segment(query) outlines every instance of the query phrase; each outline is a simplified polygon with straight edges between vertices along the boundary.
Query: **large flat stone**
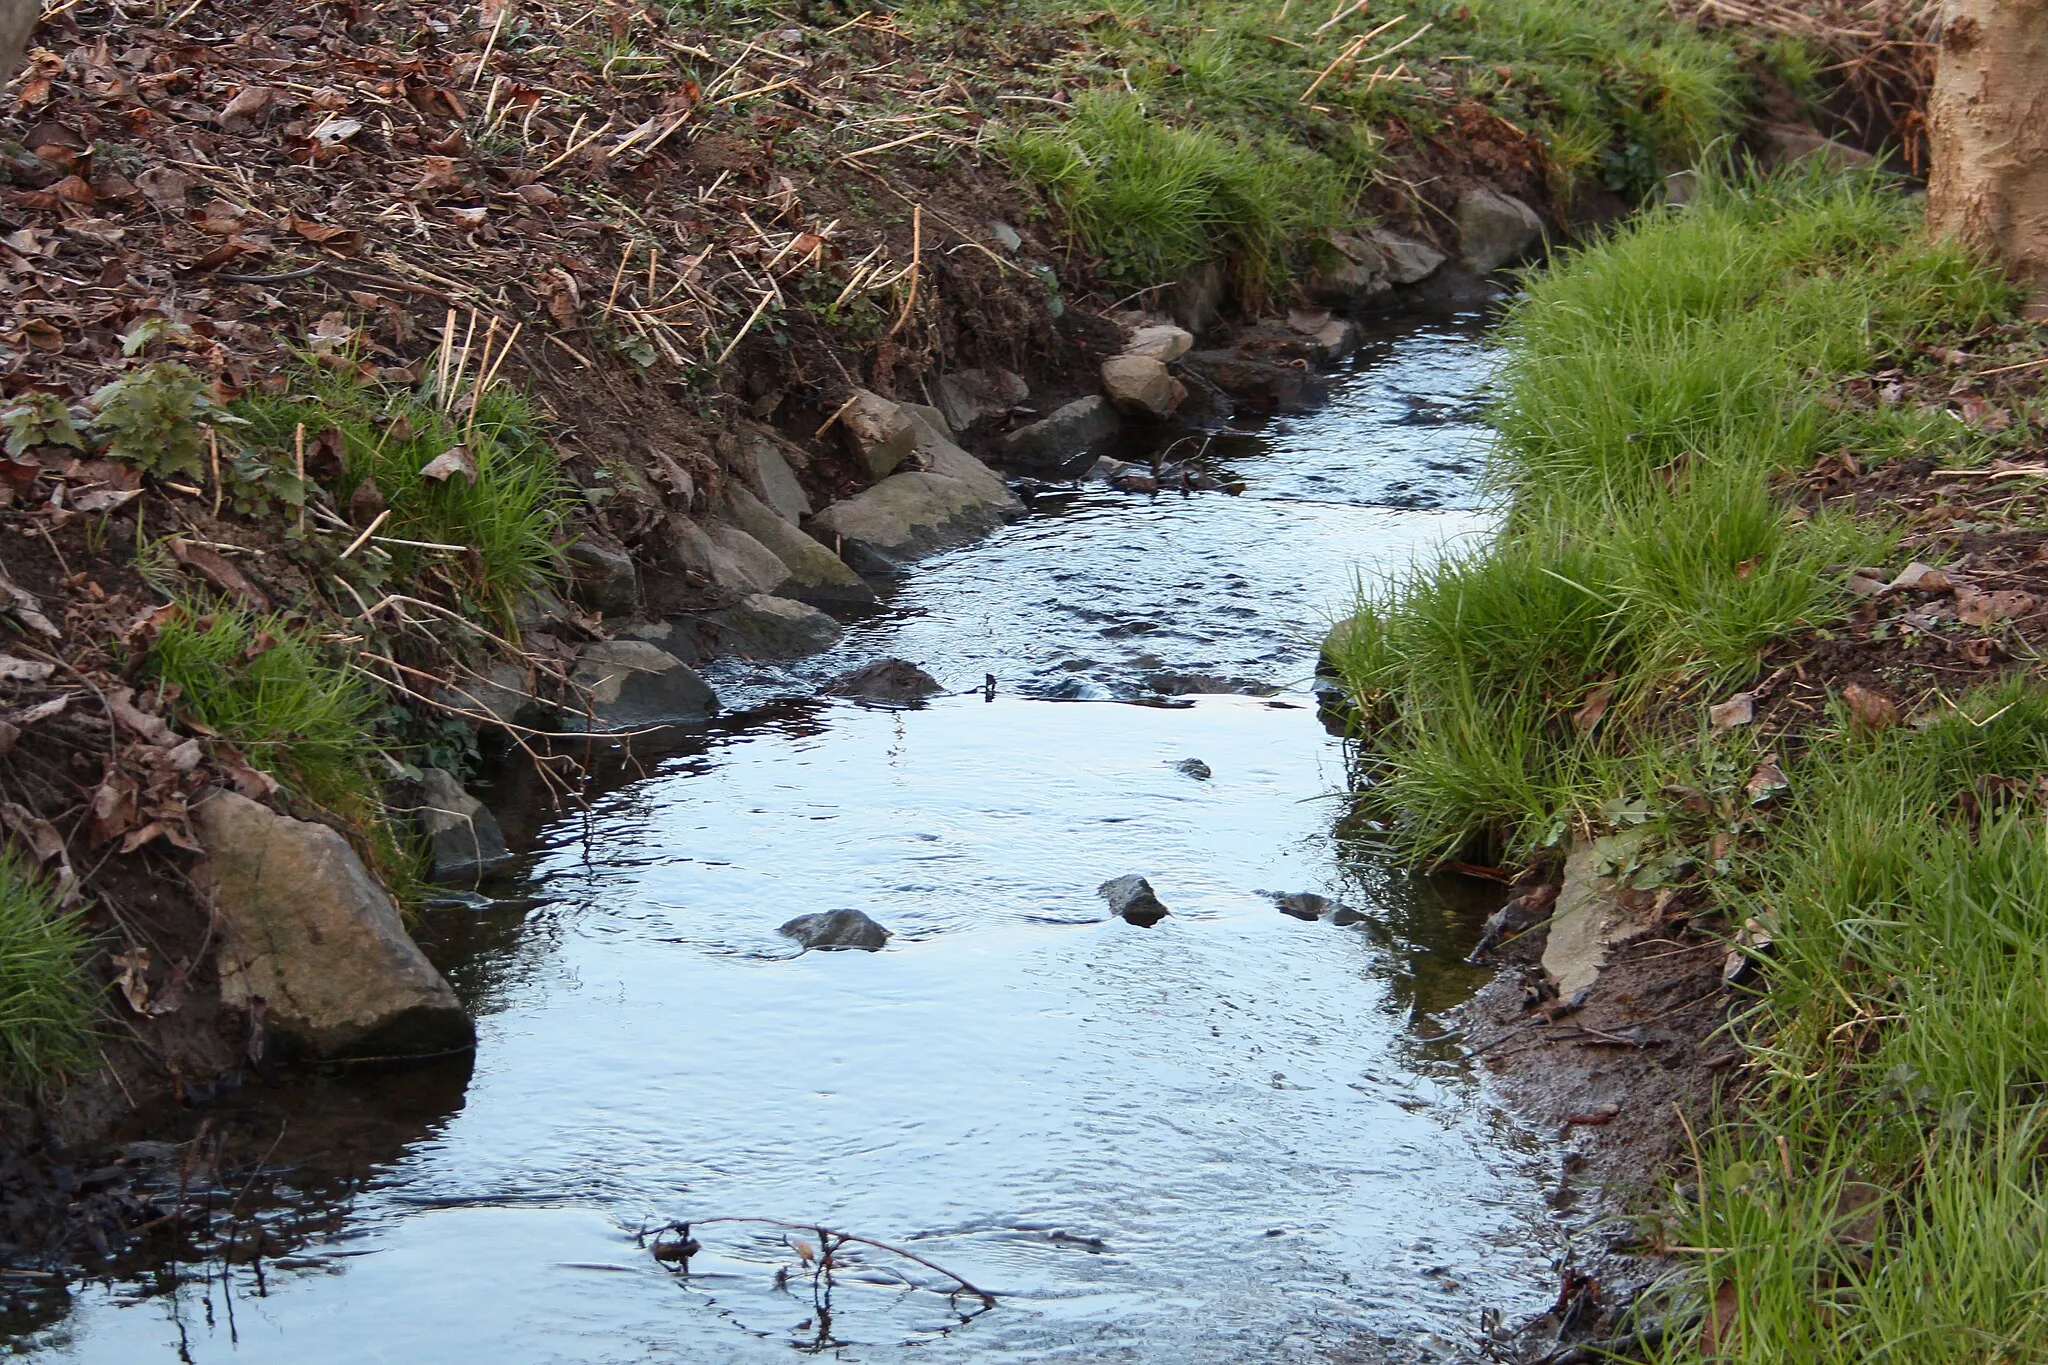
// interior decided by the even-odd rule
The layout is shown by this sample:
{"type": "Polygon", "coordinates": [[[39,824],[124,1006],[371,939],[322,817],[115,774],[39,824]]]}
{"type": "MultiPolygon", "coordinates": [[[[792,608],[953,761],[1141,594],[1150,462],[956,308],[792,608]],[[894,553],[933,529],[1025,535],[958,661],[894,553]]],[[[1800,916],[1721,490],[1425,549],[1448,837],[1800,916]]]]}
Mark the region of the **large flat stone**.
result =
{"type": "Polygon", "coordinates": [[[760,490],[760,499],[783,519],[797,524],[814,510],[808,495],[803,488],[781,443],[773,434],[763,428],[747,427],[742,430],[740,437],[740,461],[750,483],[760,490]]]}
{"type": "Polygon", "coordinates": [[[575,691],[570,706],[564,709],[564,728],[611,732],[704,722],[716,714],[719,706],[711,690],[694,671],[675,656],[644,640],[620,639],[592,643],[584,648],[570,679],[575,691]]]}
{"type": "Polygon", "coordinates": [[[932,472],[912,472],[893,475],[863,492],[830,506],[811,520],[809,531],[864,575],[895,574],[920,557],[973,541],[997,528],[1009,517],[1015,498],[1004,489],[999,500],[979,480],[932,472]]]}
{"type": "Polygon", "coordinates": [[[726,489],[726,519],[777,556],[790,574],[778,594],[809,602],[840,603],[867,603],[875,600],[874,590],[844,562],[815,539],[781,517],[744,487],[733,486],[726,489]]]}
{"type": "Polygon", "coordinates": [[[716,521],[700,522],[676,517],[671,525],[674,563],[709,580],[716,587],[738,594],[756,592],[777,593],[791,577],[791,571],[780,557],[738,527],[716,521]]]}
{"type": "Polygon", "coordinates": [[[222,1002],[233,1012],[260,1009],[266,1030],[306,1053],[321,1058],[431,1055],[474,1045],[474,1026],[448,984],[406,933],[396,905],[342,836],[324,825],[291,819],[234,793],[219,792],[198,805],[193,823],[208,854],[194,872],[219,918],[221,937],[218,962],[222,1002]]]}
{"type": "Polygon", "coordinates": [[[835,620],[815,608],[789,598],[756,594],[741,599],[738,603],[712,614],[720,651],[741,654],[754,659],[793,659],[820,652],[837,643],[843,632],[835,620]]]}
{"type": "Polygon", "coordinates": [[[1084,469],[1113,444],[1122,426],[1113,405],[1099,393],[1068,403],[1042,419],[1004,435],[999,445],[1002,461],[1008,465],[1052,472],[1084,469]]]}
{"type": "Polygon", "coordinates": [[[1592,843],[1580,843],[1569,855],[1553,912],[1541,966],[1559,990],[1559,998],[1569,1002],[1595,983],[1614,945],[1642,930],[1641,917],[1624,902],[1613,879],[1598,873],[1598,855],[1592,843]]]}

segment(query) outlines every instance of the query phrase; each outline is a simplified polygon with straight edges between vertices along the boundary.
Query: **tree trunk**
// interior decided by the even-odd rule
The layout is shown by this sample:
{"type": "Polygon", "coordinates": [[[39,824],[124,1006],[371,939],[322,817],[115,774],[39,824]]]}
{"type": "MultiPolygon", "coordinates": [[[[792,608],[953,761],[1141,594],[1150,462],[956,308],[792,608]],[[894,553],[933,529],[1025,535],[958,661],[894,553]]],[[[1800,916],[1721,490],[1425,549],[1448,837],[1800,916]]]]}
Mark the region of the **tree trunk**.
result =
{"type": "Polygon", "coordinates": [[[0,0],[0,85],[12,79],[18,70],[29,40],[41,14],[41,0],[0,0]]]}
{"type": "Polygon", "coordinates": [[[1935,236],[1953,236],[2001,261],[2038,304],[2048,303],[2048,0],[1943,0],[1935,80],[1929,106],[1931,169],[1927,209],[1928,228],[1935,236]]]}

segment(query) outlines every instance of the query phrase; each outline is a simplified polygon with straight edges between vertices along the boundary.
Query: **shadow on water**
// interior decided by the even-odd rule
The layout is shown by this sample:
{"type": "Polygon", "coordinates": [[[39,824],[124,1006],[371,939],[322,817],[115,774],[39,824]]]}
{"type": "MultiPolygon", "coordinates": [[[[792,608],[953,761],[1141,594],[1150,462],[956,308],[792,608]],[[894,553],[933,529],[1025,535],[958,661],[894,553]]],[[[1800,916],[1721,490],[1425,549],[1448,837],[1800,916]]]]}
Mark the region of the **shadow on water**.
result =
{"type": "Polygon", "coordinates": [[[1490,521],[1473,490],[1485,438],[1474,411],[1492,365],[1473,319],[1412,322],[1375,339],[1323,411],[1211,442],[1245,494],[1144,498],[1086,488],[980,544],[923,565],[828,656],[784,669],[723,661],[710,674],[737,709],[714,727],[597,761],[574,809],[551,804],[528,772],[499,772],[489,793],[526,865],[469,903],[429,911],[420,937],[480,1017],[475,1069],[300,1077],[157,1123],[150,1136],[193,1137],[212,1212],[131,1272],[73,1286],[70,1312],[18,1339],[40,1359],[87,1361],[772,1361],[805,1354],[854,1361],[1310,1361],[1451,1358],[1488,1306],[1514,1313],[1543,1301],[1556,1232],[1540,1196],[1541,1144],[1503,1119],[1455,1055],[1417,1041],[1482,979],[1460,960],[1488,906],[1486,889],[1392,871],[1345,818],[1346,760],[1305,693],[1318,638],[1360,574],[1387,573],[1490,521]],[[818,679],[885,653],[917,660],[955,691],[913,711],[816,699],[818,679]],[[828,908],[864,910],[895,935],[881,953],[800,954],[777,925],[828,908]],[[1109,918],[1095,885],[1133,871],[1149,878],[1172,913],[1152,929],[1109,918]],[[1279,912],[1273,892],[1342,904],[1350,913],[1307,920],[1279,912]]]}

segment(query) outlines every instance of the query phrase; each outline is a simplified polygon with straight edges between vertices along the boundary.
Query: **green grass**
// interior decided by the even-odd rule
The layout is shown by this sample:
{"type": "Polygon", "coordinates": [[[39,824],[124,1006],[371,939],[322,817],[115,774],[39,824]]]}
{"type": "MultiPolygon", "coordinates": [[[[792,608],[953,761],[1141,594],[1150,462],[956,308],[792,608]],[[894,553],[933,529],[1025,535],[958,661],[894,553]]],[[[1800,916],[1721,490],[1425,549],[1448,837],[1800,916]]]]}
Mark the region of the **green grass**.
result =
{"type": "Polygon", "coordinates": [[[1587,836],[1643,888],[1703,871],[1705,893],[1731,924],[1759,921],[1775,940],[1753,1006],[1733,1033],[1748,1044],[1755,1079],[1720,1123],[1703,1121],[1691,1172],[1661,1223],[1667,1244],[1691,1248],[1684,1273],[1646,1306],[1676,1325],[1658,1359],[1766,1362],[2048,1362],[2048,1108],[2048,689],[2018,680],[1949,702],[1942,714],[1873,734],[1834,714],[1780,758],[1790,785],[1767,814],[1744,789],[1761,756],[1750,731],[1708,734],[1702,709],[1754,675],[1762,645],[1841,614],[1844,569],[1886,559],[1887,525],[1789,513],[1784,476],[1838,447],[1870,463],[1911,454],[1966,455],[1974,438],[1954,422],[1824,402],[1837,380],[1910,356],[1913,343],[1997,318],[2011,300],[1990,271],[1918,236],[1913,209],[1865,179],[1811,175],[1758,183],[1714,176],[1694,208],[1646,217],[1534,277],[1503,331],[1507,357],[1492,477],[1503,511],[1499,533],[1380,592],[1331,648],[1360,705],[1373,791],[1400,844],[1421,859],[1472,847],[1507,857],[1587,836]],[[1608,709],[1591,732],[1574,718],[1601,694],[1608,709]]]}
{"type": "Polygon", "coordinates": [[[374,753],[373,725],[380,703],[360,677],[333,658],[300,626],[279,616],[260,617],[227,607],[209,610],[189,603],[162,625],[145,661],[145,673],[155,681],[178,689],[178,708],[240,749],[248,762],[314,804],[340,815],[367,817],[377,810],[378,784],[369,765],[374,753]]]}
{"type": "MultiPolygon", "coordinates": [[[[1926,730],[1895,729],[1874,740],[1839,728],[1790,772],[1800,805],[1727,898],[1731,915],[1765,918],[1777,933],[1767,992],[1747,1026],[1768,1080],[1734,1127],[1716,1133],[1703,1149],[1696,1196],[1680,1201],[1678,1237],[1710,1251],[1698,1260],[1690,1287],[1702,1299],[1719,1290],[1735,1325],[1724,1359],[1761,1362],[2012,1362],[2048,1360],[2048,1207],[2041,1163],[2048,1071],[2048,862],[2038,781],[2048,773],[2048,693],[2012,683],[1968,698],[1926,730]],[[1875,1231],[1849,1224],[1840,1190],[1851,1181],[1878,1199],[1875,1231]]],[[[1664,1359],[1695,1359],[1683,1343],[1664,1359]]]]}
{"type": "Polygon", "coordinates": [[[0,846],[0,1087],[9,1090],[40,1083],[83,1062],[94,1011],[93,993],[81,965],[86,934],[73,916],[60,910],[52,887],[15,851],[0,846]]]}
{"type": "Polygon", "coordinates": [[[1421,858],[1467,851],[1514,857],[1595,820],[1595,806],[1613,793],[1590,776],[1621,753],[1660,747],[1637,722],[1671,708],[1711,700],[1749,672],[1769,641],[1838,618],[1848,604],[1838,588],[1850,567],[1883,559],[1889,536],[1883,524],[1792,515],[1777,492],[1778,480],[1834,445],[1854,442],[1872,417],[1840,413],[1823,402],[1834,375],[1859,369],[1932,329],[1967,324],[2002,305],[2003,286],[1955,250],[1919,242],[1910,209],[1870,180],[1811,175],[1758,183],[1712,175],[1692,209],[1644,217],[1536,277],[1502,330],[1507,353],[1491,481],[1503,500],[1503,530],[1485,546],[1426,566],[1366,600],[1333,659],[1361,705],[1381,767],[1375,790],[1400,841],[1421,858]],[[1589,737],[1572,717],[1599,687],[1613,692],[1605,719],[1589,737]]]}
{"type": "Polygon", "coordinates": [[[568,486],[529,402],[506,386],[493,387],[476,405],[475,418],[444,412],[415,393],[378,388],[332,370],[309,369],[298,375],[295,391],[283,396],[253,396],[236,405],[235,412],[249,422],[248,437],[274,461],[290,462],[299,426],[313,443],[328,429],[341,434],[342,468],[328,485],[337,505],[346,509],[360,485],[371,480],[393,513],[378,533],[391,538],[465,547],[461,554],[391,546],[388,582],[416,587],[438,585],[459,604],[508,620],[518,597],[559,577],[561,559],[553,540],[567,513],[568,486]],[[420,470],[455,445],[464,445],[477,464],[475,480],[458,474],[440,481],[421,477],[420,470]]]}
{"type": "MultiPolygon", "coordinates": [[[[1053,64],[1061,87],[1082,91],[1067,112],[1020,119],[1006,145],[1019,171],[1062,210],[1075,236],[1118,277],[1137,285],[1160,284],[1211,256],[1232,259],[1246,300],[1261,303],[1281,290],[1320,231],[1358,221],[1360,194],[1387,171],[1389,138],[1451,134],[1454,107],[1477,104],[1526,133],[1560,197],[1592,183],[1640,196],[1737,126],[1750,91],[1733,47],[1679,22],[1656,0],[1476,0],[1470,5],[1419,8],[1340,63],[1353,41],[1402,11],[1380,7],[1331,22],[1331,6],[1210,0],[1123,1],[1089,11],[1075,48],[1053,64]],[[1382,62],[1366,60],[1403,43],[1382,62]]],[[[898,16],[915,33],[940,34],[998,18],[975,0],[921,0],[898,16]]],[[[1043,1],[1023,8],[1041,23],[1071,26],[1073,10],[1043,1]]]]}

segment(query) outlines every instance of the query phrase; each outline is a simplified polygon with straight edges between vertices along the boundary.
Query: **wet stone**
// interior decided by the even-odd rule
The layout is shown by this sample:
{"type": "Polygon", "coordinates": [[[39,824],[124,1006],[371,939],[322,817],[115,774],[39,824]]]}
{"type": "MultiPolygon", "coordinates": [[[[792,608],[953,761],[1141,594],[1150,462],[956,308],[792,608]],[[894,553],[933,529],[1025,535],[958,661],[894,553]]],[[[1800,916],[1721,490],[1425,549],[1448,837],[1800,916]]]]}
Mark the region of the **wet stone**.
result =
{"type": "Polygon", "coordinates": [[[901,659],[883,659],[836,677],[825,688],[829,694],[893,705],[911,705],[943,690],[941,684],[921,667],[901,659]]]}
{"type": "Polygon", "coordinates": [[[1307,921],[1317,921],[1341,908],[1340,903],[1319,894],[1310,892],[1290,893],[1260,892],[1267,898],[1272,901],[1281,912],[1295,918],[1307,921]]]}
{"type": "Polygon", "coordinates": [[[849,950],[877,951],[884,947],[891,936],[890,932],[864,913],[856,910],[839,910],[797,917],[780,926],[778,933],[797,941],[804,949],[826,951],[849,950]]]}
{"type": "Polygon", "coordinates": [[[1206,781],[1212,778],[1213,772],[1209,765],[1197,758],[1187,758],[1172,764],[1175,770],[1186,776],[1199,781],[1206,781]]]}
{"type": "Polygon", "coordinates": [[[1152,927],[1171,912],[1158,898],[1149,882],[1142,876],[1130,874],[1106,881],[1098,887],[1098,893],[1107,902],[1112,913],[1139,927],[1152,927]]]}

